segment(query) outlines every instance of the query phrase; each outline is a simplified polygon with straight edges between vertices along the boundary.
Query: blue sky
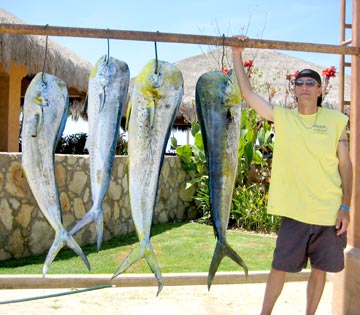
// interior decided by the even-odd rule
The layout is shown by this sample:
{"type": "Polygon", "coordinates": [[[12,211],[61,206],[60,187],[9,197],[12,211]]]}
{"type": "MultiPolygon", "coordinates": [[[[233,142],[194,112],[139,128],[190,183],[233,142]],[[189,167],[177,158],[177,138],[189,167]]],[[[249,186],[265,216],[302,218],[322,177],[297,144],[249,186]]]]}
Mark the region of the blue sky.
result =
{"type": "MultiPolygon", "coordinates": [[[[130,1],[122,0],[95,1],[71,0],[0,0],[0,6],[28,24],[92,28],[174,33],[215,36],[245,34],[250,38],[272,40],[330,44],[338,45],[340,40],[340,0],[287,1],[283,0],[230,0],[226,1],[212,0],[134,0],[130,1]]],[[[153,42],[114,40],[110,40],[110,55],[128,63],[131,77],[136,76],[147,62],[155,56],[153,42]]],[[[49,37],[53,40],[67,47],[83,58],[94,64],[99,57],[107,53],[107,41],[103,39],[60,37],[49,37]]],[[[170,62],[174,62],[209,51],[209,47],[190,44],[158,43],[158,59],[170,62]]],[[[326,67],[339,65],[339,55],[284,51],[283,52],[326,67]]],[[[87,132],[87,123],[68,121],[64,133],[87,132]]],[[[351,22],[351,1],[348,1],[347,23],[351,22]]]]}
{"type": "MultiPolygon", "coordinates": [[[[28,24],[94,28],[128,30],[206,35],[223,35],[229,36],[244,33],[251,38],[273,40],[331,44],[339,45],[340,36],[340,0],[293,1],[243,0],[216,1],[212,0],[184,0],[180,1],[172,0],[135,0],[131,1],[121,0],[99,1],[67,0],[57,1],[31,0],[0,0],[0,7],[8,11],[28,24]]],[[[111,55],[128,63],[132,77],[137,75],[142,68],[150,59],[154,58],[154,44],[150,42],[144,42],[117,40],[110,40],[110,51],[111,55]]],[[[95,63],[100,56],[107,53],[107,42],[103,39],[75,38],[67,37],[51,37],[51,39],[67,47],[83,58],[95,63]]],[[[190,44],[158,43],[158,59],[174,62],[208,51],[208,47],[190,44]]],[[[334,65],[338,68],[339,55],[312,53],[303,53],[287,51],[282,52],[290,54],[326,67],[334,65]]],[[[351,21],[351,1],[348,1],[348,15],[351,21]]]]}

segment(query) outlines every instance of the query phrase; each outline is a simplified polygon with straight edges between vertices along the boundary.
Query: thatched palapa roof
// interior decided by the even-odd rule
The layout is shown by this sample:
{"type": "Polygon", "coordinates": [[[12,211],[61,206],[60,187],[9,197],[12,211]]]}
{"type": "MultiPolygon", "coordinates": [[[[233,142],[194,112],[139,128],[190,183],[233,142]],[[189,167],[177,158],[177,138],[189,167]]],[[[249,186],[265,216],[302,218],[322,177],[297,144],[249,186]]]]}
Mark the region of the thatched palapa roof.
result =
{"type": "MultiPolygon", "coordinates": [[[[0,34],[0,62],[4,67],[6,71],[11,64],[23,64],[28,67],[29,77],[43,70],[46,42],[46,36],[0,34]]],[[[74,88],[80,91],[87,91],[88,77],[92,67],[91,63],[79,57],[68,49],[56,43],[48,38],[48,46],[45,66],[44,71],[60,78],[65,81],[69,89],[74,88]]],[[[0,8],[0,23],[5,23],[26,24],[16,17],[4,10],[0,8]]]]}

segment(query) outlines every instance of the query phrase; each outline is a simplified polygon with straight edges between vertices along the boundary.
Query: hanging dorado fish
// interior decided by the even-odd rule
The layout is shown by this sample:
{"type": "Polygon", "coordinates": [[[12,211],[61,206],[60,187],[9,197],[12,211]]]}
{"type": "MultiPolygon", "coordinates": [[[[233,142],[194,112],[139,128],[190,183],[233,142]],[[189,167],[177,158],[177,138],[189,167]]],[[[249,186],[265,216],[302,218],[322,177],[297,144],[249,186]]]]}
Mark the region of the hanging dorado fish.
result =
{"type": "Polygon", "coordinates": [[[102,204],[109,187],[115,155],[116,147],[119,134],[119,130],[122,107],[126,99],[130,77],[129,69],[127,64],[112,57],[103,56],[97,62],[90,75],[88,93],[88,110],[87,108],[89,132],[86,146],[89,152],[90,162],[90,175],[92,198],[93,203],[91,208],[86,214],[71,230],[71,234],[75,233],[84,226],[95,220],[97,236],[97,249],[99,252],[103,238],[103,232],[104,220],[102,204]]]}
{"type": "Polygon", "coordinates": [[[66,86],[64,82],[58,78],[46,73],[38,73],[31,82],[25,94],[23,123],[22,134],[22,165],[29,185],[41,211],[52,227],[55,231],[55,239],[47,255],[43,268],[43,277],[47,273],[48,269],[58,253],[61,249],[66,244],[78,254],[82,258],[88,269],[90,269],[90,265],[86,257],[79,246],[69,232],[66,231],[62,222],[62,214],[54,168],[54,158],[56,146],[63,132],[68,114],[68,94],[66,86]]]}
{"type": "Polygon", "coordinates": [[[204,74],[199,78],[196,87],[196,106],[198,119],[200,124],[203,142],[206,156],[209,179],[210,205],[211,217],[217,242],[213,255],[208,276],[208,289],[210,289],[214,276],[221,261],[225,256],[229,257],[245,269],[246,275],[248,270],[246,265],[242,259],[230,246],[227,242],[226,237],[233,191],[237,172],[238,162],[238,149],[240,133],[241,111],[240,101],[241,102],[240,92],[236,83],[236,79],[231,70],[228,75],[220,71],[212,71],[204,74]]]}
{"type": "Polygon", "coordinates": [[[139,242],[138,246],[134,248],[115,273],[113,278],[127,270],[132,264],[144,257],[158,280],[158,295],[163,286],[163,282],[158,262],[150,242],[150,233],[155,207],[159,178],[165,151],[175,116],[183,95],[183,78],[181,73],[172,63],[151,60],[143,69],[136,79],[131,98],[131,110],[129,123],[128,146],[128,173],[130,204],[132,216],[139,242]]]}

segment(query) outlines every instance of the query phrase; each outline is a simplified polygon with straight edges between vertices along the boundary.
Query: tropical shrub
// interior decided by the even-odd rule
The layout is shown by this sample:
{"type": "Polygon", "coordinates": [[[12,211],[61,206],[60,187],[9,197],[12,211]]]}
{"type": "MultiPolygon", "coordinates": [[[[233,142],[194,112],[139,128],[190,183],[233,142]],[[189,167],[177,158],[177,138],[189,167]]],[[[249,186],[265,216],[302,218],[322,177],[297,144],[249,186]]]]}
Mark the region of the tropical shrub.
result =
{"type": "MultiPolygon", "coordinates": [[[[86,146],[87,136],[89,136],[85,133],[77,133],[75,134],[67,135],[60,138],[56,148],[56,153],[67,154],[78,154],[80,155],[89,154],[88,150],[86,146]]],[[[114,152],[118,155],[127,155],[127,149],[128,145],[124,134],[120,134],[117,140],[116,151],[114,152]]]]}
{"type": "Polygon", "coordinates": [[[253,109],[245,108],[242,113],[241,134],[238,157],[238,174],[234,189],[230,215],[230,225],[248,230],[268,233],[277,231],[279,226],[280,219],[266,213],[271,170],[271,166],[273,147],[273,138],[274,134],[272,124],[260,118],[253,109]]]}
{"type": "Polygon", "coordinates": [[[78,134],[73,134],[64,136],[60,138],[55,151],[56,153],[67,154],[88,154],[88,151],[85,147],[87,138],[87,134],[85,133],[76,133],[78,134]]]}

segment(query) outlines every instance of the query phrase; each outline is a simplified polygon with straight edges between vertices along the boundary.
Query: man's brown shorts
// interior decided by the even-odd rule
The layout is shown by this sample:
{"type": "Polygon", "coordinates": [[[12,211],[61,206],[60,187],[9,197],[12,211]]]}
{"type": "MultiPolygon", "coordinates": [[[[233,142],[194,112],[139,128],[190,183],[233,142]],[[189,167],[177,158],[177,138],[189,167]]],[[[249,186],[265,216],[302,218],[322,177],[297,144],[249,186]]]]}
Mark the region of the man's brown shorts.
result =
{"type": "Polygon", "coordinates": [[[328,272],[340,272],[344,267],[344,255],[343,251],[346,246],[346,232],[337,237],[335,226],[321,226],[304,223],[288,218],[284,217],[281,222],[272,264],[272,268],[288,272],[298,272],[307,266],[308,259],[310,259],[310,263],[312,267],[328,272]]]}

